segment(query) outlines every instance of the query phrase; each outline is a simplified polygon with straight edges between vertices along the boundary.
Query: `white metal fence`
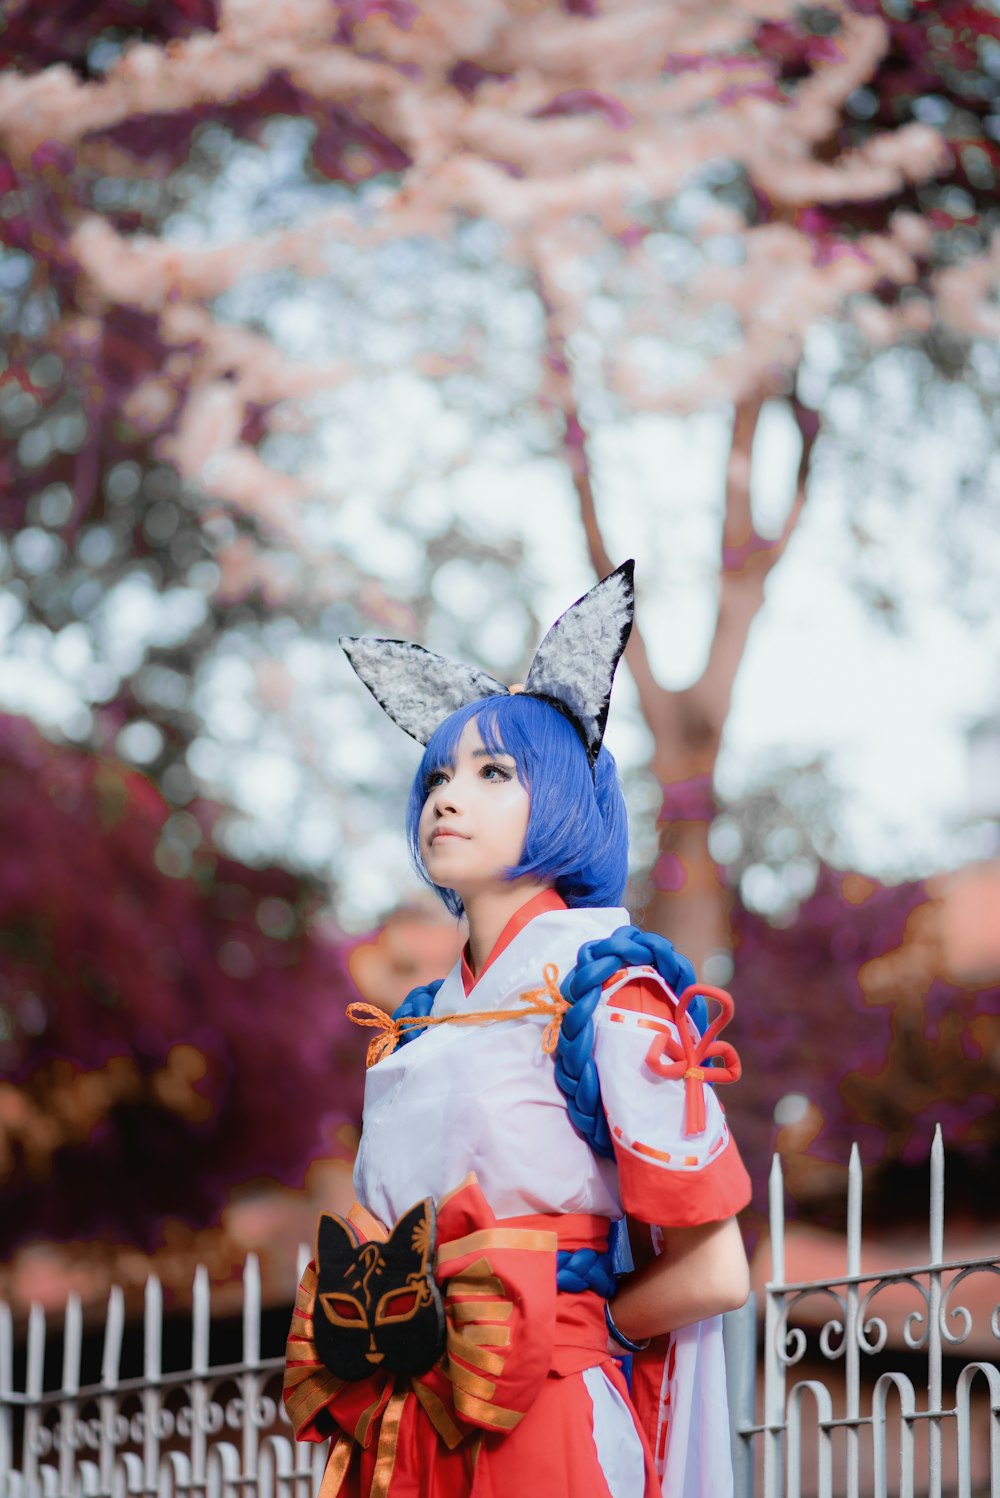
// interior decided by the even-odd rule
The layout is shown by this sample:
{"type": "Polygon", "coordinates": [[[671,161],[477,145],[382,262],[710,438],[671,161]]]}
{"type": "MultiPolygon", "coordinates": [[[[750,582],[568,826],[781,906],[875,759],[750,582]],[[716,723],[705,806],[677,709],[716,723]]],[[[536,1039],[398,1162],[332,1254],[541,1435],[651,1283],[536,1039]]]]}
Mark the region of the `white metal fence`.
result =
{"type": "Polygon", "coordinates": [[[757,1324],[751,1308],[735,1314],[727,1327],[731,1410],[738,1498],[798,1498],[805,1492],[822,1498],[915,1497],[1000,1498],[1000,1375],[995,1360],[964,1360],[963,1347],[975,1330],[978,1345],[1000,1343],[1000,1284],[986,1300],[988,1327],[975,1327],[973,1314],[964,1302],[973,1276],[1000,1276],[999,1257],[948,1261],[944,1253],[944,1151],[939,1127],[931,1150],[927,1256],[919,1263],[874,1273],[862,1265],[862,1170],[856,1146],[849,1162],[844,1272],[835,1279],[790,1282],[785,1279],[785,1218],[781,1163],[775,1156],[770,1177],[771,1277],[766,1289],[762,1345],[756,1348],[757,1324]],[[890,1327],[880,1296],[893,1296],[893,1322],[900,1322],[901,1339],[886,1356],[890,1327]],[[825,1302],[826,1312],[816,1315],[816,1302],[825,1302]],[[900,1292],[910,1308],[900,1313],[900,1292]],[[762,1391],[753,1373],[762,1368],[762,1391]]]}
{"type": "MultiPolygon", "coordinates": [[[[737,1498],[835,1498],[918,1498],[1000,1498],[1000,1372],[993,1361],[961,1361],[974,1321],[959,1288],[974,1275],[1000,1275],[998,1257],[952,1262],[944,1259],[944,1157],[939,1133],[932,1152],[927,1261],[875,1275],[862,1268],[861,1167],[855,1150],[850,1163],[844,1273],[833,1281],[785,1282],[785,1221],[780,1161],[773,1161],[770,1196],[772,1268],[761,1335],[752,1306],[726,1319],[737,1498]],[[914,1302],[903,1323],[898,1369],[885,1367],[890,1328],[877,1303],[890,1286],[906,1287],[914,1302]],[[807,1313],[818,1297],[832,1307],[825,1320],[807,1313]]],[[[281,1402],[281,1356],[261,1357],[261,1292],[257,1262],[251,1256],[244,1271],[241,1357],[235,1362],[210,1361],[211,1307],[207,1272],[199,1269],[194,1282],[188,1367],[175,1372],[163,1367],[163,1297],[155,1278],[146,1287],[140,1371],[123,1376],[124,1299],[113,1290],[105,1317],[99,1379],[82,1384],[83,1321],[79,1301],[71,1297],[59,1327],[48,1328],[41,1308],[32,1308],[24,1344],[16,1347],[11,1312],[0,1304],[0,1498],[123,1498],[132,1494],[208,1498],[313,1498],[322,1470],[326,1447],[299,1446],[293,1439],[281,1402]],[[63,1340],[59,1364],[46,1367],[47,1330],[63,1340]]],[[[988,1336],[1000,1343],[1000,1305],[991,1299],[988,1336]]]]}
{"type": "Polygon", "coordinates": [[[193,1288],[190,1365],[184,1372],[164,1372],[162,1358],[164,1320],[160,1284],[154,1277],[146,1282],[141,1375],[121,1377],[125,1303],[120,1289],[111,1292],[105,1322],[100,1380],[81,1387],[82,1316],[79,1300],[69,1298],[62,1323],[62,1355],[57,1388],[46,1375],[46,1318],[40,1307],[32,1307],[28,1323],[23,1388],[14,1388],[14,1339],[10,1309],[0,1304],[0,1498],[124,1498],[128,1494],[162,1495],[204,1494],[212,1498],[258,1493],[264,1498],[312,1498],[322,1473],[326,1448],[295,1443],[281,1400],[282,1356],[261,1358],[261,1295],[258,1263],[251,1255],[243,1271],[242,1356],[238,1363],[209,1365],[210,1293],[206,1269],[197,1270],[193,1288]]]}

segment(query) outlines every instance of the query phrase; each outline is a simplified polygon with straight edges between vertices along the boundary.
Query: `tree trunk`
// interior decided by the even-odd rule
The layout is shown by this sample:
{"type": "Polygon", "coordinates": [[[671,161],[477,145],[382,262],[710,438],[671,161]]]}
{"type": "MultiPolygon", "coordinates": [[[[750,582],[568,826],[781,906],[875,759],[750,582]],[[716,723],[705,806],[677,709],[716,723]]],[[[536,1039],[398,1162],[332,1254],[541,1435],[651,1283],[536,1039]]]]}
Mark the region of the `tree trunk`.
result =
{"type": "Polygon", "coordinates": [[[664,794],[658,820],[658,856],[650,875],[650,898],[642,913],[643,925],[670,938],[691,959],[700,975],[711,981],[724,975],[706,969],[706,960],[714,954],[728,951],[731,944],[730,920],[731,893],[709,849],[709,834],[716,812],[712,768],[702,769],[706,759],[692,750],[672,757],[670,763],[653,762],[664,794]]]}
{"type": "MultiPolygon", "coordinates": [[[[625,656],[637,685],[642,712],[654,738],[653,769],[664,792],[658,823],[658,856],[650,877],[651,896],[642,914],[645,925],[677,942],[701,972],[712,954],[729,954],[731,893],[709,849],[709,833],[716,814],[714,771],[736,679],[752,625],[763,604],[767,577],[784,552],[805,504],[811,456],[819,430],[819,415],[791,396],[788,404],[803,440],[794,491],[783,530],[777,538],[762,537],[753,522],[750,487],[752,448],[766,394],[759,390],[735,406],[726,475],[725,510],[721,537],[718,614],[705,668],[699,680],[683,691],[666,690],[654,678],[637,617],[625,656]]],[[[572,478],[591,563],[599,579],[615,566],[603,539],[564,326],[558,298],[547,293],[543,256],[535,262],[536,284],[546,321],[546,392],[563,416],[563,453],[572,478]]]]}

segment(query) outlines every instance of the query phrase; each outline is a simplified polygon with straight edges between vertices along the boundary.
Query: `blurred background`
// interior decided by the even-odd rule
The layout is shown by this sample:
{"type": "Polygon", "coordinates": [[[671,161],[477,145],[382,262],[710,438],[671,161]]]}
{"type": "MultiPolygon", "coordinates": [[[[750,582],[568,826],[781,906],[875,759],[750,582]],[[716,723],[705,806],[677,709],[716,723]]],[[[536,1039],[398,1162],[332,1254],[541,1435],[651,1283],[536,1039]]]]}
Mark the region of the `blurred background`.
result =
{"type": "Polygon", "coordinates": [[[899,1254],[926,1219],[926,1159],[935,1122],[945,1131],[952,1258],[996,1234],[1000,1155],[1000,467],[996,445],[1000,388],[1000,20],[987,0],[668,5],[639,0],[184,0],[13,1],[0,18],[0,465],[0,1299],[59,1305],[71,1289],[95,1310],[117,1279],[134,1307],[150,1266],[182,1307],[199,1261],[224,1293],[250,1248],[262,1254],[267,1300],[284,1300],[319,1207],[348,1202],[367,1040],[342,1015],[358,993],[387,1007],[451,965],[462,935],[409,872],[401,827],[418,753],[361,689],[335,643],[340,632],[410,637],[516,682],[555,615],[625,557],[637,557],[637,627],[617,687],[607,741],[620,761],[633,819],[632,911],[734,992],[745,1080],[724,1099],[757,1187],[747,1238],[760,1236],[772,1150],[781,1151],[792,1207],[817,1254],[841,1223],[849,1144],[862,1150],[868,1233],[899,1254]]]}

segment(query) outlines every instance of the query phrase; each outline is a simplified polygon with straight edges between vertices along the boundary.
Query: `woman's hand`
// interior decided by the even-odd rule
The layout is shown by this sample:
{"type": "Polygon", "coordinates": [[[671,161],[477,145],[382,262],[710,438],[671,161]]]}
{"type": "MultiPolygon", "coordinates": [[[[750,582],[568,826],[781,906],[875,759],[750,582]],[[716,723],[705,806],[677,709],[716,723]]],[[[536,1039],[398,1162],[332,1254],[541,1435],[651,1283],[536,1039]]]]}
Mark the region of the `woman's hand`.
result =
{"type": "Polygon", "coordinates": [[[623,1279],[609,1307],[616,1327],[629,1340],[639,1342],[742,1306],[749,1295],[749,1270],[740,1231],[735,1217],[691,1227],[662,1229],[663,1249],[659,1256],[653,1256],[648,1226],[629,1220],[629,1231],[637,1271],[623,1279]]]}

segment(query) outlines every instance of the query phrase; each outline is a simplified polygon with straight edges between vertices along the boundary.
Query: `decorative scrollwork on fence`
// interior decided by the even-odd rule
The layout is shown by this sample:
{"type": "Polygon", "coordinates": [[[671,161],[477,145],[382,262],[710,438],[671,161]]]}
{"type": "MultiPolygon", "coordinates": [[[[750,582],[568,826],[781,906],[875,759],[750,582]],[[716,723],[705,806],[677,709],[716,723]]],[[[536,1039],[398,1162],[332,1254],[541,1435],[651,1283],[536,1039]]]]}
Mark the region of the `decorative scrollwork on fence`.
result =
{"type": "MultiPolygon", "coordinates": [[[[775,1352],[785,1367],[796,1365],[806,1353],[809,1339],[804,1328],[788,1326],[795,1309],[802,1303],[822,1294],[836,1301],[838,1312],[818,1328],[817,1344],[824,1358],[834,1362],[844,1356],[848,1340],[853,1335],[860,1352],[873,1356],[882,1352],[889,1341],[889,1324],[885,1316],[872,1311],[873,1302],[885,1291],[906,1288],[916,1294],[921,1304],[906,1315],[901,1328],[902,1341],[910,1351],[919,1352],[927,1347],[933,1314],[929,1269],[883,1275],[868,1287],[852,1316],[845,1282],[835,1288],[836,1281],[796,1290],[784,1303],[776,1327],[775,1352]]],[[[971,1276],[985,1272],[1000,1276],[1000,1264],[978,1261],[962,1269],[944,1286],[937,1312],[937,1324],[943,1341],[952,1347],[965,1343],[973,1329],[973,1317],[967,1306],[950,1304],[959,1285],[971,1276]]],[[[1000,1303],[993,1308],[989,1323],[992,1336],[1000,1341],[1000,1303]]]]}
{"type": "MultiPolygon", "coordinates": [[[[220,1380],[182,1387],[186,1402],[174,1409],[163,1403],[151,1411],[141,1409],[133,1414],[114,1408],[88,1416],[86,1409],[98,1401],[88,1398],[81,1413],[54,1406],[57,1418],[54,1424],[41,1423],[28,1438],[28,1449],[39,1458],[64,1451],[98,1451],[104,1446],[117,1450],[129,1446],[142,1447],[148,1435],[163,1443],[177,1437],[186,1441],[196,1432],[212,1437],[226,1430],[238,1432],[250,1426],[262,1432],[290,1423],[282,1401],[264,1392],[265,1378],[257,1377],[250,1398],[240,1393],[223,1400],[215,1397],[220,1380]]],[[[131,1390],[122,1401],[135,1400],[137,1396],[131,1390]]],[[[168,1398],[173,1391],[165,1389],[162,1393],[168,1398]]]]}
{"type": "Polygon", "coordinates": [[[882,1315],[868,1314],[873,1301],[885,1290],[905,1286],[917,1293],[923,1308],[910,1311],[903,1322],[902,1335],[908,1349],[915,1351],[923,1348],[927,1340],[928,1319],[930,1311],[930,1297],[928,1288],[913,1276],[896,1274],[880,1277],[867,1291],[861,1300],[858,1309],[857,1342],[861,1351],[872,1356],[880,1353],[887,1344],[889,1332],[888,1323],[882,1315]],[[923,1330],[917,1334],[913,1328],[922,1326],[923,1330]]]}
{"type": "MultiPolygon", "coordinates": [[[[971,1276],[982,1273],[989,1273],[1000,1277],[1000,1266],[994,1263],[977,1263],[962,1270],[950,1281],[942,1296],[939,1314],[939,1324],[942,1338],[952,1346],[959,1345],[966,1341],[973,1328],[973,1318],[965,1305],[950,1306],[949,1301],[959,1285],[971,1276]],[[953,1319],[959,1320],[961,1331],[953,1331],[948,1323],[953,1319]]],[[[991,1334],[1000,1341],[1000,1303],[993,1308],[990,1320],[991,1334]]]]}
{"type": "Polygon", "coordinates": [[[784,1366],[791,1367],[800,1361],[805,1354],[808,1345],[805,1331],[799,1327],[789,1327],[788,1321],[800,1302],[817,1295],[827,1296],[836,1302],[840,1315],[827,1321],[820,1333],[820,1344],[825,1356],[833,1360],[842,1356],[843,1346],[831,1349],[830,1338],[839,1333],[842,1337],[846,1306],[845,1300],[828,1286],[815,1286],[802,1291],[795,1295],[783,1306],[775,1331],[775,1353],[784,1366]]]}

